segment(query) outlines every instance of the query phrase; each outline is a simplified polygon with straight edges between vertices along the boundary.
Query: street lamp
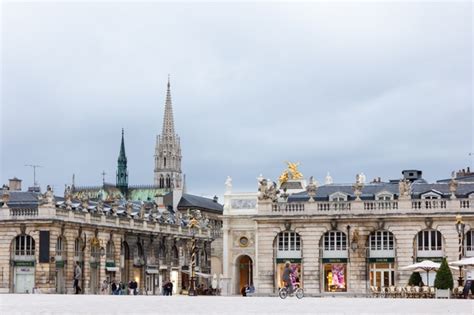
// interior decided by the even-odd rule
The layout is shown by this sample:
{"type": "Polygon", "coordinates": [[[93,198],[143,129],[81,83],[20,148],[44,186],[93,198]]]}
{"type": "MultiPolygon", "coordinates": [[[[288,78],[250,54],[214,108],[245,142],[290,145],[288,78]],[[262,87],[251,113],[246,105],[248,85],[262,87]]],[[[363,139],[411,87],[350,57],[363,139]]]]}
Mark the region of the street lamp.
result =
{"type": "Polygon", "coordinates": [[[195,258],[196,252],[196,240],[195,235],[199,226],[199,221],[193,216],[190,220],[188,224],[188,228],[189,228],[192,234],[192,238],[191,259],[191,275],[190,279],[188,295],[191,296],[197,296],[197,292],[195,288],[195,281],[196,277],[195,273],[196,257],[195,258]]]}
{"type": "MultiPolygon", "coordinates": [[[[463,244],[464,236],[465,224],[462,220],[462,216],[457,214],[456,218],[456,222],[455,226],[458,233],[459,247],[459,260],[461,260],[463,256],[463,244]]],[[[459,266],[459,272],[458,285],[461,286],[463,285],[462,268],[462,266],[459,266]]]]}

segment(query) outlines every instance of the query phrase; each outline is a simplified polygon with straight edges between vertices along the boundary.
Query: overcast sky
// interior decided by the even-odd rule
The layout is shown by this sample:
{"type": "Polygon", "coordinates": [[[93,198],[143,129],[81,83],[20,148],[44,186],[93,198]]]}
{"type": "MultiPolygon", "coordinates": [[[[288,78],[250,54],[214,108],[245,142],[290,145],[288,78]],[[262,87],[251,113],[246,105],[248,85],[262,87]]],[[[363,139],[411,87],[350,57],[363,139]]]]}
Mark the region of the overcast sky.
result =
{"type": "Polygon", "coordinates": [[[44,166],[36,172],[40,185],[52,184],[59,195],[75,173],[77,185],[101,185],[103,169],[108,182],[114,182],[121,132],[124,127],[130,184],[153,184],[155,136],[161,131],[167,76],[170,72],[176,131],[180,137],[188,191],[200,195],[223,195],[225,176],[232,175],[235,191],[255,191],[258,174],[276,180],[288,160],[301,162],[300,170],[307,177],[313,175],[322,183],[328,170],[336,182],[354,182],[356,172],[364,172],[369,180],[379,175],[384,180],[400,178],[402,169],[421,169],[428,181],[449,177],[452,170],[472,165],[473,140],[472,47],[472,4],[468,1],[451,3],[374,3],[252,4],[82,3],[2,4],[1,183],[16,175],[24,181],[24,187],[32,185],[34,172],[24,164],[38,164],[44,166]]]}

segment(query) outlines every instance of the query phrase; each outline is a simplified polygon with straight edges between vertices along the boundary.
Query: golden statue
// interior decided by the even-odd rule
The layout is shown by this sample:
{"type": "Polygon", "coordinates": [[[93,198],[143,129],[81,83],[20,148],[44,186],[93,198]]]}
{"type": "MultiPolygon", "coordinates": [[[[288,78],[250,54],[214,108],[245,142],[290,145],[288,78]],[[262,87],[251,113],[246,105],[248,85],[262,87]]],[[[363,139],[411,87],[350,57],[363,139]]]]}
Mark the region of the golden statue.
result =
{"type": "Polygon", "coordinates": [[[291,179],[302,179],[303,177],[302,173],[299,172],[298,169],[297,169],[300,163],[299,162],[293,163],[287,161],[286,163],[288,164],[288,169],[291,174],[291,179]]]}
{"type": "Polygon", "coordinates": [[[188,227],[192,229],[193,228],[199,228],[199,221],[195,218],[194,217],[189,221],[188,226],[188,227]]]}
{"type": "Polygon", "coordinates": [[[280,185],[286,182],[290,179],[302,179],[303,177],[302,173],[298,171],[299,162],[294,163],[290,162],[287,161],[288,169],[283,171],[279,178],[279,181],[280,185]]]}
{"type": "Polygon", "coordinates": [[[289,178],[289,175],[288,170],[286,170],[280,175],[279,180],[280,186],[283,183],[287,182],[289,178]]]}

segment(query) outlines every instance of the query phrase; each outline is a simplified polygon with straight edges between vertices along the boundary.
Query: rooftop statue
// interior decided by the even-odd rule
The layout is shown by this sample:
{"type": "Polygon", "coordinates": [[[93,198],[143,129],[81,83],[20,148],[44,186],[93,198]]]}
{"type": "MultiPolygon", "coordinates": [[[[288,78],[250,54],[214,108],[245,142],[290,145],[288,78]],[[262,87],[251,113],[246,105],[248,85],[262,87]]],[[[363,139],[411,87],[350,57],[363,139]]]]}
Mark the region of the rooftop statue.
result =
{"type": "Polygon", "coordinates": [[[325,185],[328,185],[333,184],[333,178],[331,177],[329,172],[327,172],[327,174],[325,178],[325,185]]]}
{"type": "Polygon", "coordinates": [[[298,170],[298,166],[301,164],[298,162],[294,163],[288,162],[286,162],[288,166],[288,170],[290,173],[291,180],[292,179],[302,179],[303,177],[302,172],[301,174],[298,170]]]}
{"type": "Polygon", "coordinates": [[[226,193],[231,193],[232,191],[232,178],[229,176],[227,176],[227,178],[225,182],[226,189],[226,193]]]}
{"type": "Polygon", "coordinates": [[[262,179],[259,183],[259,189],[258,187],[259,194],[258,199],[261,200],[266,200],[277,201],[278,199],[279,190],[277,188],[277,184],[274,182],[270,183],[267,179],[262,179]]]}

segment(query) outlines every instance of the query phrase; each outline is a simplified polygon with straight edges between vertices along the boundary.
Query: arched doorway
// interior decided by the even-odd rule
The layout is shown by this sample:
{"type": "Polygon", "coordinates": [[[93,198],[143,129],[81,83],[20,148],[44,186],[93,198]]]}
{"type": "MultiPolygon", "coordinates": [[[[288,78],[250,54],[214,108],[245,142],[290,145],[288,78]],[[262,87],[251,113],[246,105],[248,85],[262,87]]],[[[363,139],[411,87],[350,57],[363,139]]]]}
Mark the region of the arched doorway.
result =
{"type": "Polygon", "coordinates": [[[12,284],[14,293],[32,293],[35,283],[35,240],[31,236],[24,234],[18,236],[13,240],[12,249],[12,258],[13,274],[12,284]]]}
{"type": "Polygon", "coordinates": [[[100,272],[99,274],[100,268],[100,241],[96,238],[94,237],[91,241],[91,245],[90,268],[90,285],[91,293],[94,294],[98,294],[100,291],[100,272]]]}
{"type": "MultiPolygon", "coordinates": [[[[84,278],[85,280],[84,273],[84,257],[85,243],[82,238],[79,237],[75,239],[74,248],[74,262],[80,263],[79,264],[79,266],[82,272],[82,274],[81,279],[80,279],[78,284],[81,289],[80,293],[84,293],[84,278]]],[[[75,264],[73,265],[74,267],[72,268],[75,268],[75,264]]]]}
{"type": "Polygon", "coordinates": [[[123,241],[121,245],[121,259],[120,263],[121,273],[121,277],[122,283],[126,284],[131,280],[129,276],[130,268],[130,254],[129,247],[127,243],[128,242],[123,241]]]}
{"type": "Polygon", "coordinates": [[[237,267],[236,274],[237,283],[236,292],[238,294],[240,294],[241,290],[247,285],[253,285],[253,262],[251,258],[247,255],[241,255],[237,260],[236,269],[237,267]]]}
{"type": "Polygon", "coordinates": [[[65,266],[66,260],[66,239],[62,236],[57,237],[55,257],[56,272],[55,277],[56,275],[56,293],[61,294],[65,294],[66,292],[65,266]]]}

